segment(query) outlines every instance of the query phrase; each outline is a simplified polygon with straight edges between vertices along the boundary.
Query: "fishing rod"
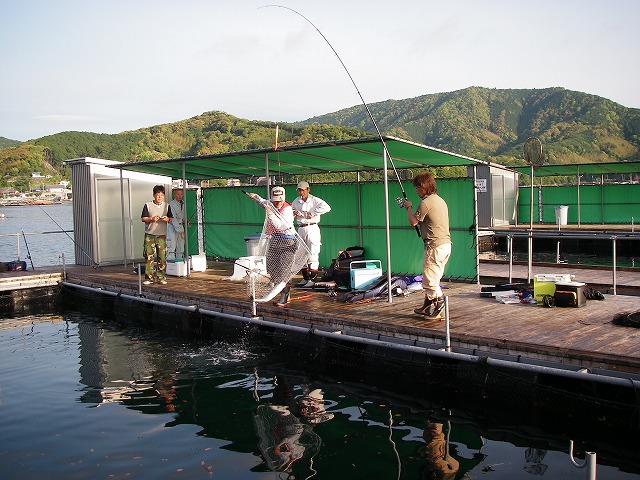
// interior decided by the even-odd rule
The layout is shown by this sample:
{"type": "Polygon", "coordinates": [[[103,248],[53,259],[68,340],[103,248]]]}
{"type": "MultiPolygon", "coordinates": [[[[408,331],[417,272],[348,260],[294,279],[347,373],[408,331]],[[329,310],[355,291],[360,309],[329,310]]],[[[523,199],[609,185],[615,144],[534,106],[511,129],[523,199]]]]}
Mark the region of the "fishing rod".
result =
{"type": "Polygon", "coordinates": [[[55,224],[59,229],[69,237],[76,247],[78,247],[83,254],[90,260],[93,268],[95,268],[100,265],[98,265],[89,254],[87,254],[85,250],[76,242],[74,238],[69,235],[48,213],[48,212],[39,205],[38,206],[55,224]]]}
{"type": "MultiPolygon", "coordinates": [[[[320,35],[322,37],[338,59],[348,76],[357,92],[382,144],[385,153],[390,162],[400,187],[403,198],[408,201],[406,193],[392,157],[376,121],[368,105],[364,99],[355,81],[341,58],[333,46],[317,26],[301,13],[289,7],[275,4],[271,4],[258,8],[276,7],[288,10],[298,15],[310,24],[320,35]]],[[[418,236],[421,237],[419,226],[417,224],[415,228],[418,236]]],[[[403,205],[398,201],[398,204],[402,209],[403,205]]]]}
{"type": "Polygon", "coordinates": [[[35,270],[34,266],[30,252],[29,246],[27,241],[26,236],[23,230],[22,229],[22,233],[26,247],[28,256],[29,259],[32,267],[32,270],[35,270]]]}

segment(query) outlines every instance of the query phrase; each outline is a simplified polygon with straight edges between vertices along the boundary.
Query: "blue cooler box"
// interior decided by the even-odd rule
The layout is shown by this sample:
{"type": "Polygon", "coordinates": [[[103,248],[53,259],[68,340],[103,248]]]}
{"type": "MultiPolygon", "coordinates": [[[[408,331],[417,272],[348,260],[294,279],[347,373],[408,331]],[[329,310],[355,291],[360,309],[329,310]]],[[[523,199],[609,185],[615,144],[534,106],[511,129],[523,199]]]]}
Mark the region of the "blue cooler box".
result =
{"type": "Polygon", "coordinates": [[[187,272],[187,265],[185,261],[181,258],[172,258],[166,260],[166,274],[173,276],[186,276],[187,272]]]}
{"type": "Polygon", "coordinates": [[[351,289],[360,289],[365,288],[370,284],[378,280],[383,275],[380,260],[365,260],[363,261],[352,261],[350,264],[350,285],[351,289]]]}

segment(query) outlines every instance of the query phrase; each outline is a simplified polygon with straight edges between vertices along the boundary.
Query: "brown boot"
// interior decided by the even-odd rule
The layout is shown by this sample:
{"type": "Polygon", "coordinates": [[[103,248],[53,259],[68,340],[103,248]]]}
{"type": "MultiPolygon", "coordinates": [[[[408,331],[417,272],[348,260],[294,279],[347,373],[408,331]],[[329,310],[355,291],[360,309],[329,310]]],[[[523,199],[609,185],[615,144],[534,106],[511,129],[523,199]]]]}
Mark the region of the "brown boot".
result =
{"type": "Polygon", "coordinates": [[[425,296],[424,304],[419,308],[418,309],[414,309],[414,313],[418,314],[419,315],[429,316],[431,313],[431,305],[434,301],[425,296]]]}
{"type": "Polygon", "coordinates": [[[278,307],[286,307],[284,306],[290,303],[290,294],[291,286],[287,285],[281,292],[279,300],[276,302],[274,302],[274,305],[278,307]]]}
{"type": "Polygon", "coordinates": [[[430,318],[436,319],[438,318],[442,318],[444,312],[443,312],[445,305],[445,303],[444,296],[440,296],[433,300],[433,310],[430,315],[430,318]]]}

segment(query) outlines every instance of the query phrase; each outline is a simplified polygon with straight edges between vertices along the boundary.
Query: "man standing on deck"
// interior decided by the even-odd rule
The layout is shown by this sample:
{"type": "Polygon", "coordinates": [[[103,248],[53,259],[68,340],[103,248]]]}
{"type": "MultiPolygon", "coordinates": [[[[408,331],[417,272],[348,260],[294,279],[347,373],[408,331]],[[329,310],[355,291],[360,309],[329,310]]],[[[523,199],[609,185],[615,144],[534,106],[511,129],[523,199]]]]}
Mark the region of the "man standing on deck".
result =
{"type": "Polygon", "coordinates": [[[167,245],[168,251],[167,256],[170,258],[183,258],[184,254],[185,228],[184,224],[185,218],[185,203],[183,200],[183,188],[178,188],[173,190],[174,199],[169,204],[173,217],[171,221],[168,225],[167,234],[167,245]]]}
{"type": "Polygon", "coordinates": [[[292,206],[298,227],[298,233],[307,246],[310,253],[306,267],[302,269],[303,280],[296,285],[298,287],[313,287],[315,279],[318,273],[319,263],[319,257],[321,246],[321,235],[319,225],[321,215],[330,211],[331,207],[323,200],[315,196],[310,194],[310,187],[307,181],[302,181],[297,184],[297,191],[299,196],[292,202],[292,206]]]}
{"type": "Polygon", "coordinates": [[[449,226],[448,205],[437,193],[436,180],[430,172],[421,172],[414,177],[413,182],[417,195],[422,199],[415,213],[412,210],[412,203],[408,200],[404,200],[403,206],[407,211],[409,223],[413,226],[419,225],[421,235],[424,242],[423,275],[422,285],[425,292],[424,304],[419,308],[414,310],[415,314],[423,315],[428,318],[439,318],[444,306],[444,299],[440,285],[440,281],[451,253],[451,244],[449,226]]]}
{"type": "Polygon", "coordinates": [[[156,282],[163,285],[167,283],[166,278],[166,265],[167,247],[166,238],[167,224],[171,222],[172,216],[171,209],[168,204],[164,201],[165,189],[163,185],[156,185],[153,189],[153,201],[146,202],[143,208],[141,219],[145,224],[144,250],[145,264],[145,279],[143,283],[146,285],[156,282]],[[154,265],[155,267],[155,277],[154,274],[154,265]]]}

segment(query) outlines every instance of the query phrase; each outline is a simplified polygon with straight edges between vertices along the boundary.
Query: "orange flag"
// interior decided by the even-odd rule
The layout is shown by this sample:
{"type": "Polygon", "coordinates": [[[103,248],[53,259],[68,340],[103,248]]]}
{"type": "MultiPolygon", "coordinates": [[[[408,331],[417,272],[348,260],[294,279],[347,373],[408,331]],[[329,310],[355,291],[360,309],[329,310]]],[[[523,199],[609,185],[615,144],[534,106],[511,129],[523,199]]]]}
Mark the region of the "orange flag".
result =
{"type": "Polygon", "coordinates": [[[278,145],[278,134],[279,128],[278,130],[278,125],[276,125],[276,128],[274,141],[273,150],[276,151],[277,151],[278,145]]]}

